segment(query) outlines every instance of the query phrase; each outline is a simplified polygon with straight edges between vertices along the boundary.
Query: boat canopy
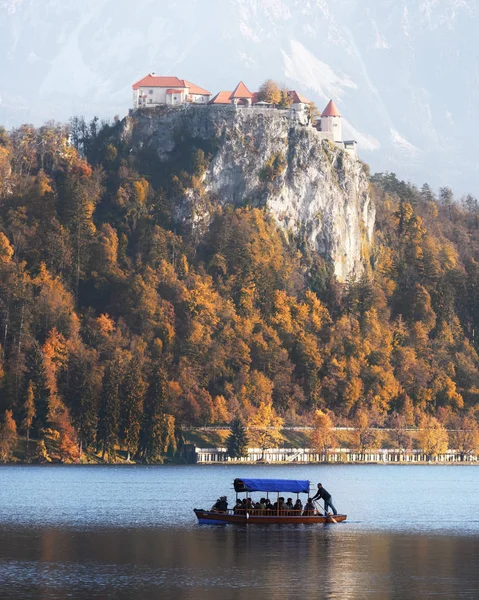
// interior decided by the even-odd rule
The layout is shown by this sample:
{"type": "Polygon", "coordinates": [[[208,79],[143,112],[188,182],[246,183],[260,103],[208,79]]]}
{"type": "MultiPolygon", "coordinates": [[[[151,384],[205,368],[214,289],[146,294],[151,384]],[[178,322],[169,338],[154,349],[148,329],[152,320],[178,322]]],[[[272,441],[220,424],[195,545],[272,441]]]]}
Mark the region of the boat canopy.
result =
{"type": "Polygon", "coordinates": [[[256,491],[269,492],[280,492],[303,493],[309,494],[310,486],[310,480],[295,480],[273,479],[237,479],[234,480],[234,488],[236,492],[252,492],[256,491]]]}

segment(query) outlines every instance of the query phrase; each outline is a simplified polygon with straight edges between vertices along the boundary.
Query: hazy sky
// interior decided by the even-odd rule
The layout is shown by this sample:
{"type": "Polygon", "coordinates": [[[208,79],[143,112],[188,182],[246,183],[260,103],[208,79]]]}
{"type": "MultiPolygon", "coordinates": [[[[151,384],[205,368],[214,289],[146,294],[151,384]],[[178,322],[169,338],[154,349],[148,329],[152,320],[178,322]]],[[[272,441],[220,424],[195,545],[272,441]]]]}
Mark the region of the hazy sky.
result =
{"type": "Polygon", "coordinates": [[[232,89],[241,78],[252,90],[270,76],[301,91],[322,108],[332,96],[346,119],[346,136],[358,139],[361,156],[376,170],[392,170],[421,184],[425,179],[435,186],[449,184],[461,192],[470,191],[479,195],[478,161],[474,149],[479,120],[476,109],[479,89],[477,40],[478,8],[475,0],[136,0],[0,0],[0,122],[10,127],[27,121],[37,124],[49,119],[66,120],[73,114],[96,115],[106,118],[125,115],[131,104],[131,84],[150,71],[189,79],[215,93],[221,89],[232,89]]]}

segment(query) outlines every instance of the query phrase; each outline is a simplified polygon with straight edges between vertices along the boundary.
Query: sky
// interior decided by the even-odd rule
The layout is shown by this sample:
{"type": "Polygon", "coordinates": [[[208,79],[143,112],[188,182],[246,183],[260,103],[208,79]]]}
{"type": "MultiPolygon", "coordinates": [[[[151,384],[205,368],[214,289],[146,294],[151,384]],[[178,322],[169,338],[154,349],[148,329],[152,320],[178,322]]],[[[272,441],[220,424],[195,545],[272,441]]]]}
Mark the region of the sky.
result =
{"type": "Polygon", "coordinates": [[[478,0],[160,0],[0,0],[0,123],[10,129],[26,121],[37,125],[49,120],[67,121],[72,115],[97,116],[106,119],[126,115],[132,104],[131,84],[149,72],[188,79],[216,94],[220,89],[233,89],[241,79],[254,91],[266,78],[273,78],[306,95],[322,109],[332,97],[345,118],[345,137],[357,139],[361,158],[370,164],[372,171],[394,171],[400,177],[420,185],[426,181],[434,187],[449,185],[460,195],[468,192],[479,196],[479,167],[475,144],[479,121],[476,109],[479,93],[477,29],[479,25],[478,0]]]}

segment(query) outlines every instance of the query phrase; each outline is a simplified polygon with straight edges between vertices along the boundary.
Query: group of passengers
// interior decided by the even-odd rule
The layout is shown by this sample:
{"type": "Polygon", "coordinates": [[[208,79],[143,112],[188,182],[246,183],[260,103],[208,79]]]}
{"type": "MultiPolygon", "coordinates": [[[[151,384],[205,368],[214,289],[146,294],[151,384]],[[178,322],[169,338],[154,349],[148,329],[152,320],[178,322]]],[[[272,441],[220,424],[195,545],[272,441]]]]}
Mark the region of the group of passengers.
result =
{"type": "MultiPolygon", "coordinates": [[[[283,516],[310,516],[318,514],[312,498],[308,498],[307,502],[304,506],[299,497],[294,504],[293,500],[290,496],[285,502],[285,497],[280,497],[273,504],[269,498],[262,498],[256,503],[249,497],[241,499],[238,498],[233,510],[234,514],[241,514],[250,513],[260,515],[275,514],[279,514],[283,516]]],[[[227,497],[221,496],[212,507],[212,510],[219,512],[226,512],[228,508],[227,497]]]]}
{"type": "MultiPolygon", "coordinates": [[[[303,506],[299,496],[294,505],[291,497],[285,502],[284,497],[280,497],[273,505],[268,498],[261,498],[259,502],[255,502],[249,497],[242,499],[238,498],[233,510],[234,514],[243,514],[250,513],[258,515],[271,515],[278,514],[282,516],[304,516],[321,515],[322,513],[316,508],[315,501],[321,499],[324,501],[324,514],[328,515],[328,508],[331,508],[334,514],[337,515],[337,511],[332,502],[331,494],[323,487],[321,483],[317,484],[318,489],[316,493],[313,497],[309,497],[307,503],[303,506]]],[[[212,510],[218,512],[227,512],[228,508],[227,496],[221,496],[212,507],[212,510]]]]}

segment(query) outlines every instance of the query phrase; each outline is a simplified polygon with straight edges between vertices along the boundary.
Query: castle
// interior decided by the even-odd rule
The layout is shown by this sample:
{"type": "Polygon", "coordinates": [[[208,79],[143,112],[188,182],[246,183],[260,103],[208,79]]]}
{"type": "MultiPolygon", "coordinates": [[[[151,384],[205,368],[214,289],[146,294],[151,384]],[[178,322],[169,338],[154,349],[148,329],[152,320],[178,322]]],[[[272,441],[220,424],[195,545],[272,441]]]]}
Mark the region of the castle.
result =
{"type": "MultiPolygon", "coordinates": [[[[164,105],[169,106],[199,105],[218,106],[231,106],[256,110],[282,110],[273,105],[261,100],[258,92],[251,92],[244,83],[240,82],[233,91],[221,91],[212,97],[210,92],[186,80],[168,76],[158,76],[153,72],[133,84],[133,104],[135,109],[144,108],[152,108],[164,105]]],[[[343,140],[342,129],[342,117],[332,99],[328,104],[315,124],[319,136],[324,139],[328,139],[345,150],[353,157],[357,157],[356,140],[343,140]]],[[[305,125],[309,125],[311,121],[308,109],[313,103],[296,91],[290,89],[287,93],[289,102],[287,109],[283,111],[291,118],[305,125]]]]}

